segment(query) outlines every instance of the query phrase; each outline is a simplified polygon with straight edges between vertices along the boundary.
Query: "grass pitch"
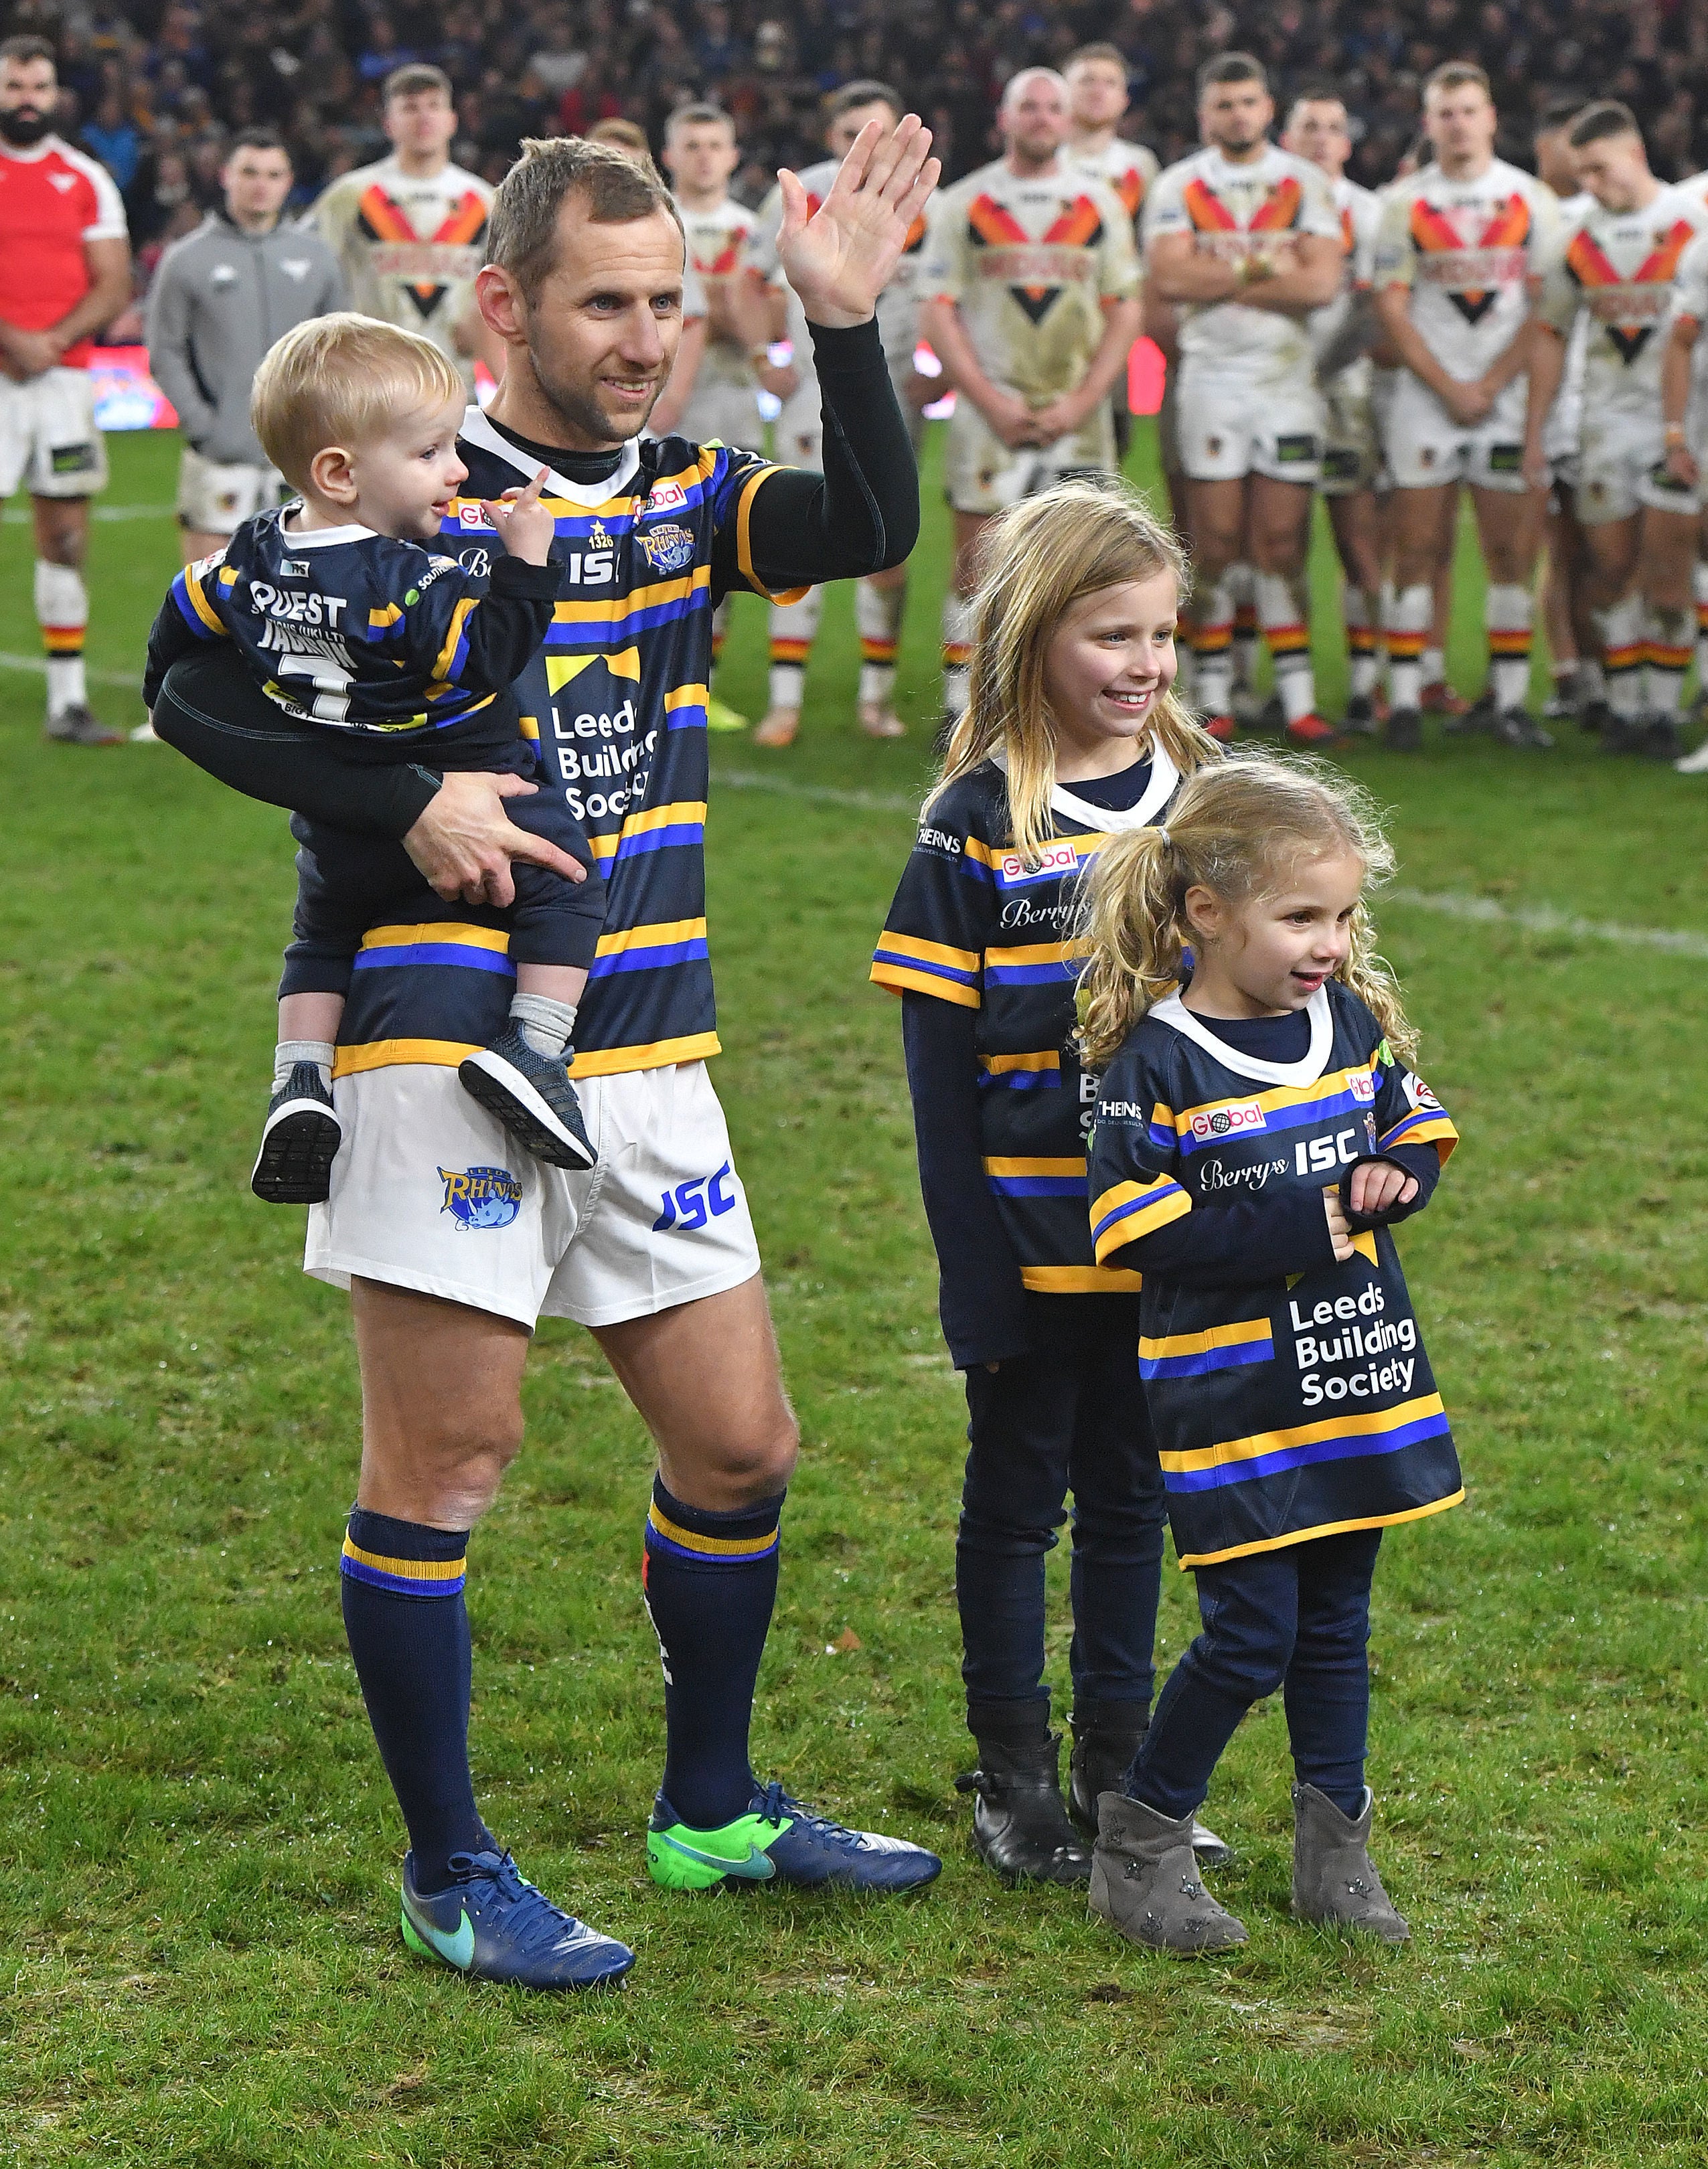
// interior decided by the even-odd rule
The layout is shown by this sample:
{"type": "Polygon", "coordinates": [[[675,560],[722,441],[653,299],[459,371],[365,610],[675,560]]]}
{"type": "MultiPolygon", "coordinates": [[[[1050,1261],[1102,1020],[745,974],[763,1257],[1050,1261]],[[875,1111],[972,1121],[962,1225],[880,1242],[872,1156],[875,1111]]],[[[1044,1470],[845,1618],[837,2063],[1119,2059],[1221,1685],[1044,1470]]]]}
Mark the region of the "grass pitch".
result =
{"type": "MultiPolygon", "coordinates": [[[[282,817],[225,794],[163,748],[85,754],[41,743],[40,677],[5,675],[7,1117],[0,1297],[5,1460],[0,1500],[0,1931],[6,1943],[0,2162],[166,2165],[683,2165],[683,2169],[976,2169],[1142,2162],[1150,2168],[1700,2164],[1708,2094],[1705,1603],[1703,958],[1708,952],[1704,785],[1599,758],[1575,738],[1547,759],[1461,742],[1403,765],[1361,748],[1353,764],[1394,802],[1406,894],[1382,919],[1464,1148],[1403,1247],[1470,1485],[1465,1508],[1390,1539],[1377,1586],[1373,1764],[1383,1870],[1417,1937],[1406,1953],[1353,1948],[1286,1918],[1290,1809],[1279,1707],[1254,1712],[1220,1772],[1208,1813],[1240,1850],[1217,1884],[1253,1937],[1229,1963],[1181,1965],[1130,1950],[1063,1893],[1001,1889],[967,1852],[951,1548],[964,1414],[938,1340],[892,1000],[862,983],[924,778],[945,527],[933,482],[904,654],[909,741],[873,747],[852,734],[850,605],[832,598],[799,747],[783,757],[718,743],[708,856],[725,1054],[717,1073],[754,1202],[804,1443],[755,1740],[761,1767],[851,1820],[937,1843],[946,1873],[920,1900],[669,1899],[645,1879],[640,1837],[658,1766],[662,1693],[636,1582],[649,1458],[643,1432],[584,1335],[548,1324],[527,1375],[528,1448],[472,1551],[478,1775],[486,1812],[541,1884],[640,1950],[625,1993],[553,2001],[466,1983],[408,1958],[395,1926],[400,1833],[343,1645],[334,1573],[358,1436],[355,1373],[340,1299],[297,1273],[299,1217],[255,1205],[244,1185],[272,1045],[271,989],[292,885],[282,817]],[[1695,936],[1673,951],[1596,932],[1609,925],[1695,936]]],[[[171,440],[117,440],[109,505],[157,509],[95,528],[93,666],[131,677],[173,557],[171,440]]],[[[0,541],[0,650],[29,658],[28,538],[13,509],[0,541]]],[[[720,691],[761,710],[763,611],[745,605],[720,691]]],[[[1189,1588],[1170,1571],[1161,1628],[1166,1664],[1192,1633],[1189,1588]]],[[[1467,567],[1456,661],[1475,678],[1480,594],[1467,567]]],[[[1065,1689],[1065,1575],[1053,1572],[1053,1670],[1065,1689]]],[[[141,718],[135,692],[101,681],[94,703],[115,722],[141,718]]]]}

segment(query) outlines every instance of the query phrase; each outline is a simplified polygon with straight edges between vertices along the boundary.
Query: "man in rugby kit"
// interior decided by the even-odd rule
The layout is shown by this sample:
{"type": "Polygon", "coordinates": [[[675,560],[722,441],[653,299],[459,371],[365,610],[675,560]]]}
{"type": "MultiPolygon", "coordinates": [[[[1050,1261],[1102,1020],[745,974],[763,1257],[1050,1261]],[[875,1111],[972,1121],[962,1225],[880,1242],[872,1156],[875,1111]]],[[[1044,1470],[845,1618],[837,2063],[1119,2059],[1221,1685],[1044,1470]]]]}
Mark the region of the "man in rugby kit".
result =
{"type": "Polygon", "coordinates": [[[945,483],[954,524],[955,567],[943,606],[944,709],[951,722],[964,711],[968,695],[969,639],[978,535],[996,511],[1070,474],[1113,472],[1117,462],[1108,397],[1140,328],[1138,264],[1129,213],[1107,185],[1070,172],[1060,157],[1070,126],[1068,86],[1053,69],[1026,68],[1008,82],[997,116],[1006,153],[943,193],[932,208],[921,326],[958,396],[946,450],[945,483]]]}
{"type": "MultiPolygon", "coordinates": [[[[821,459],[819,392],[809,366],[810,341],[798,300],[789,288],[776,254],[776,239],[784,213],[780,185],[761,208],[752,261],[782,306],[778,330],[792,346],[791,388],[777,424],[777,448],[790,461],[814,467],[821,459]]],[[[896,662],[906,595],[907,568],[904,564],[860,581],[854,603],[862,660],[857,697],[857,722],[867,736],[887,740],[905,734],[893,704],[896,662]]],[[[923,408],[938,395],[937,380],[922,376],[915,366],[920,302],[919,277],[927,223],[922,215],[910,232],[893,279],[878,302],[878,324],[895,391],[917,454],[923,433],[923,408]]],[[[822,591],[815,587],[797,602],[773,604],[771,615],[769,710],[753,735],[756,743],[780,749],[793,743],[798,732],[807,665],[821,616],[822,591]]],[[[814,207],[828,194],[841,159],[867,122],[875,120],[893,129],[903,112],[899,94],[885,83],[859,82],[844,86],[831,99],[825,141],[830,157],[798,176],[814,207]]]]}
{"type": "MultiPolygon", "coordinates": [[[[1104,184],[1115,193],[1133,221],[1136,246],[1145,201],[1161,170],[1158,159],[1150,148],[1117,132],[1130,104],[1127,62],[1117,46],[1100,41],[1077,48],[1062,65],[1070,99],[1070,131],[1061,157],[1065,168],[1104,184]]],[[[1130,444],[1132,424],[1127,372],[1124,367],[1116,381],[1112,399],[1118,465],[1124,463],[1130,444]]]]}
{"type": "Polygon", "coordinates": [[[1545,424],[1562,376],[1566,344],[1581,319],[1587,319],[1579,484],[1575,500],[1589,551],[1609,718],[1602,734],[1606,749],[1672,760],[1681,754],[1678,717],[1692,652],[1692,575],[1700,502],[1697,490],[1668,467],[1662,405],[1662,364],[1681,258],[1708,226],[1708,204],[1689,189],[1664,187],[1652,173],[1636,116],[1616,100],[1586,106],[1569,131],[1580,179],[1593,201],[1571,221],[1544,285],[1539,337],[1530,370],[1525,445],[1525,473],[1540,488],[1546,479],[1545,424]]]}
{"type": "Polygon", "coordinates": [[[1459,61],[1437,69],[1425,85],[1422,118],[1436,159],[1386,194],[1376,253],[1376,310],[1405,369],[1395,390],[1384,450],[1394,487],[1395,588],[1384,615],[1391,706],[1386,742],[1397,751],[1420,749],[1422,654],[1433,617],[1434,583],[1456,547],[1454,508],[1461,484],[1470,488],[1487,575],[1486,608],[1494,733],[1513,747],[1547,748],[1553,739],[1525,711],[1532,637],[1531,589],[1543,500],[1524,474],[1524,374],[1531,349],[1531,306],[1557,242],[1556,198],[1537,179],[1493,157],[1497,117],[1484,72],[1459,61]]]}
{"type": "Polygon", "coordinates": [[[1180,312],[1180,369],[1176,418],[1199,600],[1195,604],[1196,698],[1214,736],[1231,738],[1233,602],[1226,575],[1242,559],[1254,567],[1257,614],[1271,649],[1290,740],[1317,745],[1334,734],[1316,713],[1305,584],[1313,491],[1319,476],[1325,424],[1308,320],[1338,291],[1343,261],[1340,221],[1321,172],[1268,141],[1275,109],[1261,64],[1236,52],[1209,62],[1199,76],[1199,125],[1208,147],[1164,172],[1151,193],[1145,216],[1146,274],[1151,289],[1180,312]]]}
{"type": "Polygon", "coordinates": [[[1309,326],[1326,412],[1326,434],[1320,482],[1344,578],[1342,611],[1348,640],[1350,684],[1343,728],[1364,735],[1375,730],[1379,673],[1378,632],[1381,587],[1380,547],[1376,487],[1380,466],[1373,405],[1369,298],[1380,203],[1375,195],[1348,179],[1344,170],[1353,147],[1345,106],[1337,94],[1306,92],[1294,101],[1281,137],[1282,148],[1319,168],[1328,181],[1341,228],[1342,285],[1336,299],[1310,317],[1309,326]]]}
{"type": "MultiPolygon", "coordinates": [[[[764,443],[756,394],[762,381],[771,390],[767,316],[749,259],[760,221],[729,194],[729,182],[741,161],[733,118],[715,105],[697,102],[678,109],[667,120],[663,155],[686,239],[689,267],[703,290],[707,310],[704,345],[677,426],[690,440],[758,450],[764,443]]],[[[747,719],[718,700],[708,700],[707,727],[719,731],[744,730],[747,719]]],[[[729,621],[726,604],[714,625],[714,662],[721,651],[729,621]]]]}
{"type": "MultiPolygon", "coordinates": [[[[1687,250],[1679,269],[1662,370],[1662,407],[1667,468],[1683,483],[1703,494],[1705,466],[1708,464],[1708,348],[1700,340],[1701,328],[1708,320],[1708,241],[1698,240],[1687,250]]],[[[1708,738],[1673,764],[1679,773],[1692,775],[1708,775],[1708,738]]],[[[1698,669],[1703,685],[1698,694],[1698,716],[1708,695],[1708,675],[1699,633],[1698,669]]],[[[1699,619],[1703,610],[1703,566],[1700,559],[1695,570],[1699,619]]],[[[1680,186],[1694,193],[1700,176],[1680,186]]]]}
{"type": "Polygon", "coordinates": [[[125,213],[117,188],[104,167],[51,132],[58,88],[53,49],[44,39],[24,35],[0,42],[0,258],[6,286],[0,301],[0,503],[23,484],[30,494],[35,546],[34,601],[46,658],[46,735],[58,743],[89,746],[120,743],[124,735],[99,723],[88,706],[83,650],[89,607],[84,578],[91,499],[107,485],[108,466],[88,371],[93,335],[121,312],[131,297],[131,264],[125,213]]]}
{"type": "MultiPolygon", "coordinates": [[[[703,833],[708,774],[704,717],[712,606],[737,584],[768,597],[794,578],[850,578],[904,558],[917,535],[917,478],[875,322],[875,306],[938,172],[913,117],[862,134],[815,215],[791,175],[779,254],[805,312],[826,413],[825,475],[793,472],[729,447],[638,442],[678,342],[685,263],[681,226],[658,178],[608,147],[569,138],[532,146],[499,190],[479,303],[510,359],[489,413],[471,408],[458,446],[470,477],[444,520],[442,546],[474,573],[492,551],[483,504],[546,469],[566,600],[515,691],[548,788],[561,789],[590,834],[608,884],[606,925],[578,1016],[576,1078],[600,1164],[585,1179],[514,1159],[501,1128],[459,1090],[455,1063],[510,986],[503,914],[419,889],[365,937],[334,1070],[344,1133],[328,1203],[312,1211],[307,1269],[351,1288],[366,1409],[362,1476],[342,1560],[346,1625],[371,1721],[410,1832],[403,1907],[411,1948],[480,1976],[552,1988],[586,1985],[626,1972],[632,1953],[561,1913],[522,1879],[476,1809],[467,1761],[469,1636],[462,1595],[467,1537],[520,1443],[520,1379],[536,1319],[568,1315],[590,1327],[657,1442],[660,1464],[645,1532],[643,1588],[666,1669],[667,1760],[647,1840],[650,1873],[666,1888],[707,1888],[728,1879],[897,1889],[929,1882],[940,1863],[920,1847],[841,1828],[752,1776],[746,1745],[754,1687],[775,1595],[779,1518],[796,1452],[746,1201],[704,1061],[718,1049],[706,935],[703,833]]],[[[488,882],[457,805],[435,830],[430,777],[400,815],[394,771],[328,768],[310,740],[272,759],[264,797],[287,769],[299,808],[405,836],[444,894],[488,882]]],[[[266,759],[264,708],[217,651],[173,667],[163,699],[203,727],[232,717],[253,786],[266,759]]]]}
{"type": "Polygon", "coordinates": [[[164,253],[149,291],[147,333],[151,372],[178,414],[184,437],[176,507],[184,561],[191,563],[222,547],[246,520],[278,500],[282,478],[268,461],[250,421],[250,392],[257,370],[272,345],[296,323],[343,307],[343,278],[337,261],[317,235],[280,222],[294,173],[290,154],[276,134],[257,128],[237,136],[221,175],[224,205],[164,253]]]}
{"type": "Polygon", "coordinates": [[[383,125],[393,148],[390,157],[332,181],[314,204],[306,221],[329,247],[342,267],[351,308],[428,336],[458,367],[472,397],[474,360],[480,357],[497,374],[503,358],[473,306],[473,280],[483,260],[483,244],[493,189],[482,178],[452,163],[448,152],[457,126],[450,78],[439,68],[412,62],[392,72],[383,86],[383,125]]]}
{"type": "MultiPolygon", "coordinates": [[[[1566,342],[1563,373],[1544,429],[1543,449],[1547,459],[1546,565],[1540,594],[1554,687],[1543,713],[1545,722],[1578,717],[1588,728],[1600,730],[1607,717],[1605,691],[1599,658],[1600,638],[1588,603],[1591,572],[1586,538],[1576,513],[1583,416],[1584,352],[1589,319],[1583,316],[1566,342]]],[[[1545,105],[1532,138],[1536,173],[1558,199],[1561,230],[1568,229],[1593,201],[1579,189],[1576,155],[1570,142],[1570,128],[1587,101],[1568,94],[1545,105]]]]}

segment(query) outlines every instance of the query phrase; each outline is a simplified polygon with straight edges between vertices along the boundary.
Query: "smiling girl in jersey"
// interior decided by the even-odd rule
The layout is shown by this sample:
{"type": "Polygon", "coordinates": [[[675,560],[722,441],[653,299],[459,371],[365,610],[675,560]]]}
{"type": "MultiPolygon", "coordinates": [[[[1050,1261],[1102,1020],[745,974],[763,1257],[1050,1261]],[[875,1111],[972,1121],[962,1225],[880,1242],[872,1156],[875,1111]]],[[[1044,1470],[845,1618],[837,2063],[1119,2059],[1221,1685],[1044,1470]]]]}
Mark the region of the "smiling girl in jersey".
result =
{"type": "Polygon", "coordinates": [[[1362,895],[1391,874],[1394,861],[1368,794],[1326,767],[1252,758],[1200,774],[1183,786],[1162,826],[1112,843],[1087,886],[1090,957],[1081,983],[1082,1058],[1102,1079],[1090,1150],[1092,1235],[1098,1260],[1141,1270],[1140,1357],[1181,1565],[1195,1570],[1204,1628],[1170,1677],[1124,1784],[1102,1798],[1090,1904],[1132,1942],[1182,1953],[1244,1944],[1245,1927],[1209,1898],[1194,1873],[1191,1836],[1214,1767],[1248,1707],[1282,1690],[1296,1777],[1293,1911],[1401,1943],[1408,1934],[1368,1858],[1372,1797],[1364,1782],[1370,1587],[1383,1527],[1435,1514],[1463,1499],[1458,1463],[1388,1226],[1426,1205],[1457,1132],[1412,1067],[1417,1040],[1374,941],[1362,895]]]}
{"type": "Polygon", "coordinates": [[[966,1373],[970,1442],[956,1553],[969,1726],[978,1745],[973,1840],[996,1871],[1071,1884],[1088,1878],[1097,1798],[1129,1764],[1148,1719],[1164,1515],[1161,1477],[1135,1372],[1139,1275],[1097,1262],[1087,1235],[1085,1137],[1096,1086],[1073,1055],[1076,883],[1109,843],[1162,818],[1182,777],[1221,755],[1175,699],[1175,627],[1186,573],[1178,546],[1133,491],[1072,482],[1025,501],[992,522],[985,543],[968,710],[955,729],[878,949],[871,978],[899,992],[924,1202],[940,1264],[942,1321],[953,1363],[966,1373]],[[1071,1802],[1084,1841],[1064,1809],[1044,1665],[1045,1559],[1074,1495],[1071,1802]]]}

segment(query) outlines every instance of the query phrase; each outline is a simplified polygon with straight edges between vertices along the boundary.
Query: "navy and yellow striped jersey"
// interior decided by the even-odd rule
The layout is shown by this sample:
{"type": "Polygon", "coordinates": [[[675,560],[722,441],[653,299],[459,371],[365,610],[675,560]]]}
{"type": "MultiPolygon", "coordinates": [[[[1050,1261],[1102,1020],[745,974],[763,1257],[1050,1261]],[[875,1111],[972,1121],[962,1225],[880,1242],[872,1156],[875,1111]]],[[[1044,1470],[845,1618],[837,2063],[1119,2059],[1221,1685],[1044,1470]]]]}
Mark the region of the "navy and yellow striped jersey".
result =
{"type": "MultiPolygon", "coordinates": [[[[1140,1359],[1182,1566],[1202,1566],[1345,1530],[1398,1523],[1442,1511],[1464,1496],[1456,1456],[1390,1232],[1381,1227],[1358,1235],[1351,1260],[1263,1284],[1213,1290],[1186,1287],[1150,1272],[1141,1290],[1140,1359]]],[[[1309,1051],[1296,1063],[1264,1062],[1230,1047],[1172,995],[1140,1021],[1102,1077],[1090,1152],[1092,1234],[1098,1261],[1118,1263],[1129,1244],[1190,1212],[1302,1186],[1320,1192],[1358,1157],[1401,1145],[1433,1144],[1444,1161],[1458,1134],[1429,1089],[1395,1058],[1375,1018],[1349,990],[1333,980],[1310,999],[1309,1051]]]]}
{"type": "MultiPolygon", "coordinates": [[[[745,451],[669,439],[627,449],[609,480],[581,484],[549,469],[542,500],[555,512],[563,587],[544,644],[515,681],[523,731],[537,751],[542,787],[560,791],[586,832],[607,885],[607,919],[576,1021],[574,1075],[602,1075],[697,1059],[719,1051],[707,932],[703,851],[708,765],[705,720],[711,658],[711,612],[721,586],[743,582],[763,594],[747,541],[753,498],[774,466],[745,451]]],[[[403,1063],[456,1063],[501,1022],[509,994],[508,941],[497,914],[435,904],[419,925],[375,927],[359,957],[337,1061],[339,1074],[403,1063]]],[[[498,546],[480,502],[526,483],[539,466],[471,408],[458,440],[470,476],[443,525],[440,545],[473,580],[485,578],[498,546]]]]}
{"type": "Polygon", "coordinates": [[[990,761],[948,786],[924,815],[871,966],[871,979],[899,993],[907,989],[978,1010],[974,1045],[980,1068],[982,1146],[985,1175],[1028,1289],[1055,1294],[1136,1290],[1138,1273],[1096,1260],[1086,1229],[1086,1139],[1096,1083],[1082,1074],[1071,1045],[1078,952],[1071,938],[1079,874],[1113,834],[1161,819],[1180,779],[1161,747],[1153,749],[1150,786],[1128,811],[1097,807],[1058,785],[1051,798],[1054,833],[1030,866],[1012,848],[1002,769],[990,761]]]}
{"type": "Polygon", "coordinates": [[[297,504],[265,511],[242,525],[224,547],[178,573],[150,640],[145,698],[152,698],[171,662],[204,642],[231,637],[264,692],[291,717],[355,734],[425,739],[427,750],[391,753],[385,757],[433,759],[449,733],[492,735],[494,743],[514,743],[516,724],[506,690],[546,637],[561,574],[507,557],[496,588],[490,588],[484,563],[477,578],[452,555],[356,525],[294,532],[282,524],[297,504]]]}

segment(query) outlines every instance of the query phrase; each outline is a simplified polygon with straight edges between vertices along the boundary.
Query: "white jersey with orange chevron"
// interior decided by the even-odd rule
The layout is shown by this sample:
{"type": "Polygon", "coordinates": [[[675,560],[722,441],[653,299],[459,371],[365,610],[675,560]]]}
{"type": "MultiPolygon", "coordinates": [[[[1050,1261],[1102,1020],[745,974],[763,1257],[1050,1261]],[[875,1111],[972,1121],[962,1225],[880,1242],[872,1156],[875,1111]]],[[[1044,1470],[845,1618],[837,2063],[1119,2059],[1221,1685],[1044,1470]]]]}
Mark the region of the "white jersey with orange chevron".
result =
{"type": "Polygon", "coordinates": [[[1131,222],[1120,200],[1103,184],[1064,169],[1034,176],[1016,176],[1003,159],[977,170],[938,196],[932,207],[921,290],[954,303],[980,367],[994,383],[1041,405],[1081,383],[1105,331],[1104,302],[1132,298],[1139,291],[1140,273],[1131,222]]]}
{"type": "MultiPolygon", "coordinates": [[[[1329,184],[1343,254],[1342,285],[1334,301],[1311,313],[1307,320],[1313,350],[1319,365],[1344,344],[1344,339],[1359,296],[1369,293],[1374,279],[1376,238],[1382,218],[1382,202],[1376,195],[1342,176],[1329,184]]],[[[1347,366],[1356,366],[1366,358],[1360,356],[1347,366]]]]}
{"type": "MultiPolygon", "coordinates": [[[[1267,143],[1256,158],[1242,163],[1231,162],[1218,147],[1205,148],[1163,172],[1150,194],[1143,226],[1146,244],[1166,235],[1185,234],[1202,250],[1233,264],[1284,253],[1303,235],[1338,240],[1342,229],[1325,175],[1310,163],[1267,143]]],[[[1234,301],[1184,304],[1180,306],[1179,352],[1201,372],[1260,388],[1267,383],[1309,379],[1315,355],[1307,320],[1234,301]]]]}
{"type": "Polygon", "coordinates": [[[309,211],[307,221],[330,247],[343,267],[350,308],[421,333],[431,339],[472,383],[472,360],[457,348],[454,330],[468,310],[474,278],[485,259],[483,244],[494,189],[478,176],[450,163],[432,176],[408,176],[395,156],[344,175],[329,184],[309,211]]]}
{"type": "Polygon", "coordinates": [[[1378,290],[1398,284],[1411,288],[1411,320],[1444,372],[1459,381],[1470,382],[1481,376],[1511,343],[1529,317],[1532,296],[1558,248],[1558,198],[1536,178],[1497,159],[1477,176],[1454,179],[1431,166],[1385,189],[1376,252],[1375,281],[1378,290]]]}
{"type": "Polygon", "coordinates": [[[1146,201],[1161,169],[1156,154],[1144,145],[1117,136],[1099,148],[1065,146],[1059,157],[1065,169],[1105,184],[1117,195],[1134,221],[1136,234],[1146,201]]]}
{"type": "MultiPolygon", "coordinates": [[[[687,263],[712,301],[733,278],[745,275],[750,268],[750,252],[759,226],[755,215],[737,201],[728,198],[711,210],[692,211],[677,200],[686,236],[687,263]]],[[[696,380],[697,392],[714,387],[751,392],[756,381],[746,348],[736,339],[709,334],[696,380]]]]}
{"type": "Polygon", "coordinates": [[[1566,225],[1562,248],[1545,276],[1540,313],[1564,338],[1582,317],[1586,322],[1583,398],[1586,418],[1599,426],[1610,413],[1657,421],[1660,412],[1660,379],[1667,326],[1682,260],[1695,239],[1708,230],[1708,200],[1684,187],[1663,188],[1651,204],[1638,211],[1613,213],[1592,200],[1566,225]]]}
{"type": "MultiPolygon", "coordinates": [[[[919,317],[923,293],[921,274],[924,258],[927,222],[922,214],[910,229],[894,272],[878,299],[876,312],[881,339],[893,378],[900,381],[910,372],[919,338],[919,317]]],[[[784,276],[776,247],[783,215],[781,188],[774,186],[761,206],[748,258],[753,269],[787,299],[787,335],[793,348],[795,369],[804,376],[811,371],[811,348],[802,305],[784,276]]],[[[807,195],[809,218],[822,205],[835,180],[841,161],[828,158],[801,171],[798,176],[807,195]]]]}

